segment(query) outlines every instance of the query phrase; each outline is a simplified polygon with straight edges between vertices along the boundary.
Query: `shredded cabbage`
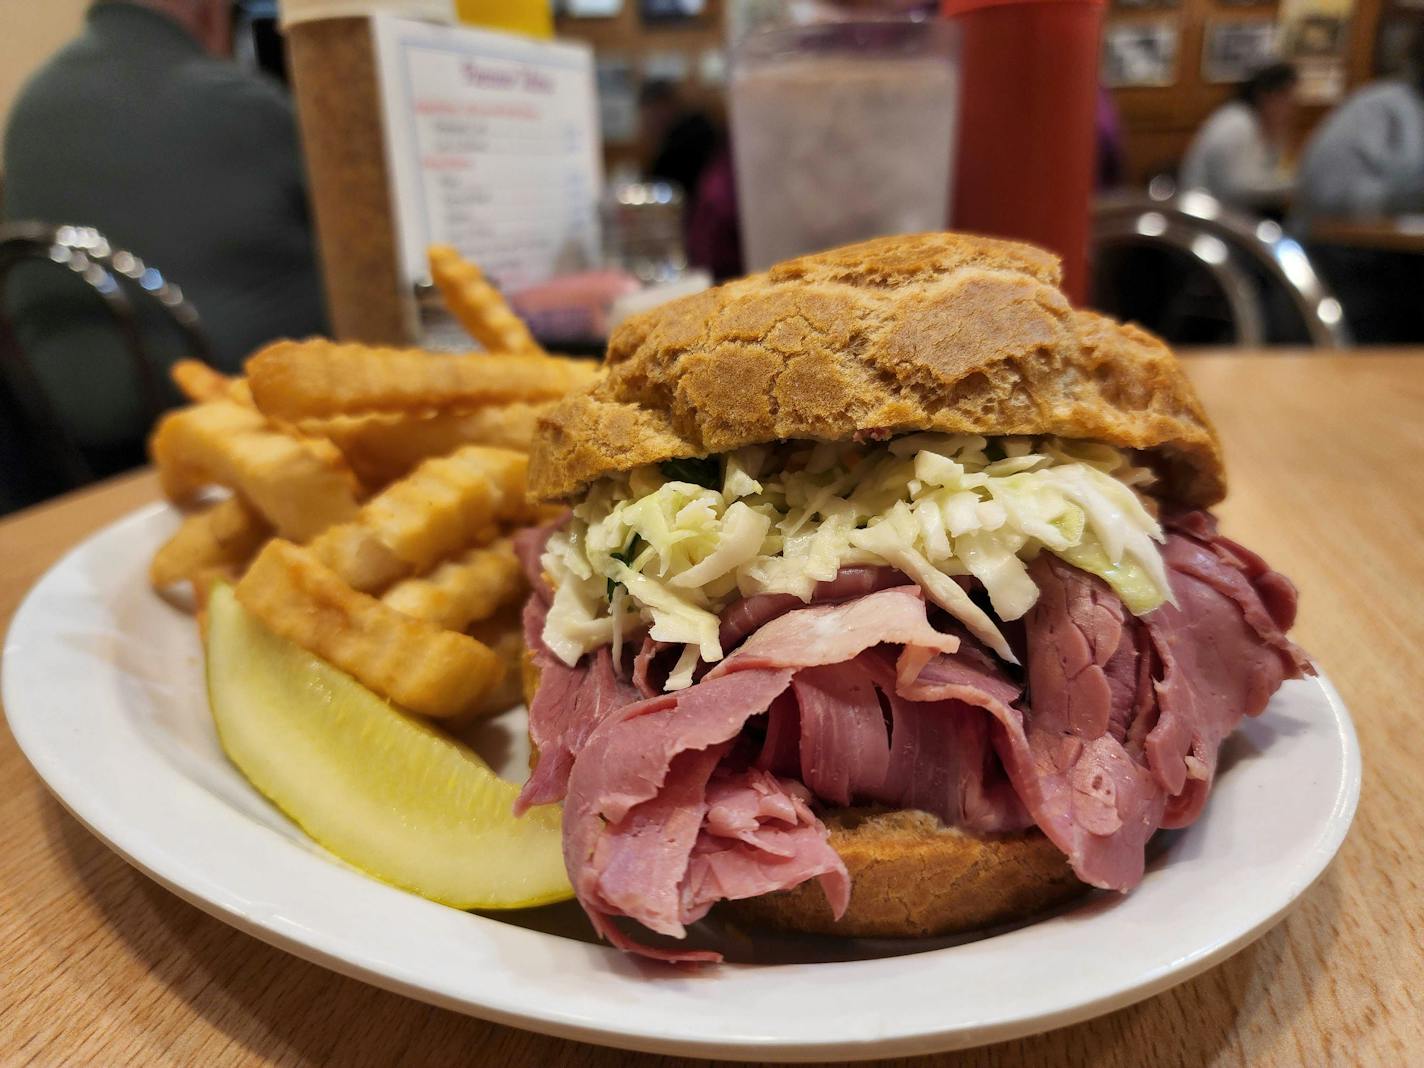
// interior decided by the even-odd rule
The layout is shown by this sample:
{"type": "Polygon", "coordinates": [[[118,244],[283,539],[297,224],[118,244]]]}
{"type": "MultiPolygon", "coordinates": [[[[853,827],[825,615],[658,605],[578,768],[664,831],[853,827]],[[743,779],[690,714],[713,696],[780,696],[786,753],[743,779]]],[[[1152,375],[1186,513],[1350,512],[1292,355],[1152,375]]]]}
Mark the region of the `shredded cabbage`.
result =
{"type": "Polygon", "coordinates": [[[832,579],[845,565],[893,565],[920,585],[924,593],[1000,656],[1015,659],[993,619],[965,591],[955,577],[970,575],[981,583],[999,620],[1018,620],[1039,596],[1025,563],[1044,550],[1103,578],[1137,615],[1173,598],[1159,550],[1163,533],[1140,491],[1152,474],[1110,446],[1061,440],[916,433],[881,444],[808,443],[747,447],[714,459],[670,462],[603,479],[593,485],[567,528],[551,537],[542,562],[556,590],[543,635],[552,652],[571,666],[585,653],[647,629],[656,640],[685,646],[668,682],[669,690],[689,686],[698,663],[722,659],[718,632],[720,611],[739,597],[778,592],[809,601],[817,583],[832,579]]]}

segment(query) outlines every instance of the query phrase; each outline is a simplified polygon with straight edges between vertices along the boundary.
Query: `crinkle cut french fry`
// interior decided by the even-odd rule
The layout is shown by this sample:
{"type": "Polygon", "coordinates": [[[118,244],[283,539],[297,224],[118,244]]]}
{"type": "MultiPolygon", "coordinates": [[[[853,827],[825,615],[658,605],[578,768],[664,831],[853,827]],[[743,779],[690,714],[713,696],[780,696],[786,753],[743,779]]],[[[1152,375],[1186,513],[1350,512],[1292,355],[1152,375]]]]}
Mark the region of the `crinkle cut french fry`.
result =
{"type": "Polygon", "coordinates": [[[276,634],[295,643],[355,677],[360,683],[412,712],[438,718],[456,716],[478,705],[491,689],[502,682],[505,670],[494,652],[473,638],[408,616],[352,589],[304,548],[276,538],[263,548],[235,589],[238,600],[276,634]]]}
{"type": "Polygon", "coordinates": [[[591,362],[533,353],[495,353],[439,356],[418,350],[386,349],[321,341],[276,342],[250,358],[246,365],[250,387],[259,410],[273,418],[294,421],[338,415],[381,412],[468,409],[486,405],[556,399],[596,378],[597,368],[591,362]]]}
{"type": "Polygon", "coordinates": [[[414,573],[416,569],[395,555],[372,530],[352,521],[330,528],[308,545],[315,557],[338,574],[349,586],[364,593],[377,594],[414,573]]]}
{"type": "Polygon", "coordinates": [[[409,413],[386,413],[364,416],[342,416],[320,421],[306,421],[301,425],[304,432],[328,438],[342,451],[359,478],[368,486],[379,487],[403,476],[425,459],[447,453],[466,444],[481,444],[526,452],[530,450],[539,417],[553,402],[529,403],[517,402],[507,405],[491,406],[467,412],[409,413]]]}
{"type": "Polygon", "coordinates": [[[447,557],[471,544],[481,531],[502,521],[527,519],[532,510],[525,497],[526,454],[482,446],[466,446],[447,456],[427,460],[408,475],[368,500],[353,521],[328,530],[310,545],[315,555],[356,589],[376,593],[398,579],[425,573],[447,557]]]}
{"type": "Polygon", "coordinates": [[[228,402],[216,401],[170,412],[161,419],[149,441],[149,451],[157,470],[163,492],[171,501],[183,503],[215,480],[212,468],[233,466],[230,457],[224,455],[220,462],[211,455],[222,450],[219,439],[263,431],[268,427],[266,421],[258,412],[228,402]]]}
{"type": "Polygon", "coordinates": [[[151,450],[164,492],[173,501],[184,502],[212,483],[232,489],[259,511],[285,537],[303,541],[356,515],[358,483],[338,449],[330,442],[291,435],[270,427],[260,412],[223,399],[190,407],[165,415],[151,439],[151,450]]]}
{"type": "Polygon", "coordinates": [[[183,359],[175,362],[170,368],[170,377],[181,393],[190,401],[196,403],[224,399],[251,406],[252,398],[244,379],[226,375],[200,360],[192,359],[183,359]]]}
{"type": "Polygon", "coordinates": [[[472,625],[466,632],[493,651],[501,665],[503,674],[499,682],[492,686],[485,696],[450,725],[457,728],[496,715],[524,702],[523,669],[525,651],[521,615],[522,605],[508,605],[495,616],[472,625]]]}
{"type": "Polygon", "coordinates": [[[233,496],[185,518],[178,530],[156,553],[150,564],[150,581],[155,588],[164,588],[180,581],[190,580],[211,569],[245,564],[272,533],[272,528],[259,513],[239,497],[233,496]]]}
{"type": "Polygon", "coordinates": [[[542,348],[496,288],[490,284],[476,264],[465,259],[450,245],[438,245],[429,247],[427,252],[432,278],[452,315],[486,350],[508,352],[540,352],[542,348]]]}
{"type": "Polygon", "coordinates": [[[382,599],[389,607],[453,630],[464,630],[472,623],[489,618],[502,606],[520,597],[528,588],[511,542],[506,537],[487,547],[473,549],[456,558],[438,566],[426,576],[399,582],[386,591],[382,599]]]}

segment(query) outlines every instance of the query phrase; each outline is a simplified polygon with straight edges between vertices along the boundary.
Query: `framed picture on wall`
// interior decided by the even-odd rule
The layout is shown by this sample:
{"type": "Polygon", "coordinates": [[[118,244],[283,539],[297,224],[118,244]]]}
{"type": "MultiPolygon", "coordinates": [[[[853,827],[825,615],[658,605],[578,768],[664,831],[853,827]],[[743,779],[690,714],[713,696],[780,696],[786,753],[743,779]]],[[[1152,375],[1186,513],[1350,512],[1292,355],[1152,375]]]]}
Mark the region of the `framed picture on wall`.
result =
{"type": "Polygon", "coordinates": [[[1101,77],[1104,85],[1111,88],[1169,86],[1176,82],[1177,55],[1180,35],[1177,20],[1110,24],[1104,31],[1101,64],[1101,77]]]}
{"type": "Polygon", "coordinates": [[[706,8],[706,0],[639,0],[639,9],[642,20],[646,23],[663,23],[684,21],[701,18],[706,8]]]}
{"type": "Polygon", "coordinates": [[[1346,84],[1346,58],[1351,18],[1354,12],[1355,0],[1281,0],[1278,15],[1281,51],[1295,66],[1300,77],[1296,95],[1301,101],[1313,104],[1331,104],[1343,97],[1346,84]]]}
{"type": "Polygon", "coordinates": [[[720,87],[725,85],[727,81],[727,58],[726,53],[721,47],[704,49],[698,57],[698,71],[699,79],[703,85],[711,87],[720,87]]]}
{"type": "Polygon", "coordinates": [[[1202,52],[1202,79],[1211,83],[1234,83],[1246,80],[1258,69],[1278,57],[1278,36],[1276,24],[1272,21],[1211,20],[1207,25],[1202,52]]]}
{"type": "Polygon", "coordinates": [[[642,74],[645,81],[664,81],[678,83],[688,80],[690,73],[690,59],[686,53],[674,50],[656,50],[644,53],[641,60],[642,74]]]}
{"type": "Polygon", "coordinates": [[[600,124],[603,141],[610,144],[628,144],[634,142],[638,135],[639,123],[637,82],[632,61],[626,54],[598,53],[595,58],[595,81],[599,108],[600,124]]]}
{"type": "Polygon", "coordinates": [[[1301,18],[1293,27],[1293,50],[1295,55],[1301,57],[1330,57],[1343,55],[1347,37],[1348,18],[1329,15],[1312,15],[1301,18]]]}
{"type": "Polygon", "coordinates": [[[613,18],[619,14],[623,6],[622,0],[556,0],[554,9],[556,14],[564,15],[575,18],[613,18]]]}

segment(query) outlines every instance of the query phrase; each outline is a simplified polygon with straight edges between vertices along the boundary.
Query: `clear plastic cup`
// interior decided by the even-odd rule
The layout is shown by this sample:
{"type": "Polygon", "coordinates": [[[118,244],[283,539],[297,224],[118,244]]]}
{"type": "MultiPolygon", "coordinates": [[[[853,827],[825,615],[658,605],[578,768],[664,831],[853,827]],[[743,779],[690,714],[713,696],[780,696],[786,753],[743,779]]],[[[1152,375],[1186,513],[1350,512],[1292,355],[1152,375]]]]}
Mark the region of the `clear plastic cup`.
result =
{"type": "Polygon", "coordinates": [[[876,236],[945,229],[958,108],[959,29],[945,21],[876,20],[836,22],[763,31],[744,38],[735,53],[730,94],[732,143],[745,267],[754,271],[786,258],[876,236]]]}

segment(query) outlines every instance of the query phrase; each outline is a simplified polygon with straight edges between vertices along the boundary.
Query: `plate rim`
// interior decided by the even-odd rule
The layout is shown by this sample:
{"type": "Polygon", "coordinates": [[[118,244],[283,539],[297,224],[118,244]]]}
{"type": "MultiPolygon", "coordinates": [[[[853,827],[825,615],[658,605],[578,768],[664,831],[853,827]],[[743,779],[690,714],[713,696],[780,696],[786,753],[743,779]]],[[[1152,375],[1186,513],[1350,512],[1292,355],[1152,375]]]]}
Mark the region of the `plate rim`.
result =
{"type": "MultiPolygon", "coordinates": [[[[556,1004],[518,1007],[510,1000],[478,1001],[421,984],[419,973],[401,974],[347,944],[344,951],[310,928],[306,940],[219,886],[211,887],[161,840],[144,841],[138,829],[110,821],[110,811],[67,795],[60,785],[66,776],[33,716],[15,714],[29,698],[22,696],[24,673],[15,669],[12,654],[26,642],[42,618],[51,588],[76,568],[85,555],[129,539],[142,543],[155,537],[150,528],[177,513],[162,501],[145,505],[95,531],[67,551],[32,585],[11,619],[0,655],[0,686],[8,724],[20,750],[52,796],[89,831],[145,875],[190,904],[241,931],[301,959],[398,994],[497,1023],[573,1040],[640,1051],[745,1060],[801,1061],[853,1056],[903,1056],[983,1045],[1067,1026],[1142,1001],[1202,973],[1249,944],[1281,920],[1323,875],[1349,832],[1358,804],[1363,767],[1358,741],[1349,711],[1330,679],[1322,673],[1310,683],[1319,687],[1332,716],[1331,725],[1340,741],[1339,785],[1323,829],[1298,867],[1306,877],[1247,926],[1122,985],[1043,1013],[862,1038],[786,1043],[771,1035],[693,1036],[667,1029],[598,1025],[556,1004]]],[[[419,905],[446,910],[311,853],[305,854],[333,871],[419,905]]],[[[261,826],[211,793],[210,801],[226,809],[226,816],[261,826]]],[[[302,848],[265,826],[273,842],[302,854],[302,848]]],[[[201,788],[170,765],[171,773],[194,789],[201,788]]],[[[727,970],[756,969],[767,966],[729,964],[727,970]]],[[[932,951],[895,959],[908,960],[934,955],[932,951]]],[[[499,924],[499,920],[473,916],[476,921],[499,924]]],[[[820,969],[836,965],[806,965],[820,969]]]]}

